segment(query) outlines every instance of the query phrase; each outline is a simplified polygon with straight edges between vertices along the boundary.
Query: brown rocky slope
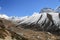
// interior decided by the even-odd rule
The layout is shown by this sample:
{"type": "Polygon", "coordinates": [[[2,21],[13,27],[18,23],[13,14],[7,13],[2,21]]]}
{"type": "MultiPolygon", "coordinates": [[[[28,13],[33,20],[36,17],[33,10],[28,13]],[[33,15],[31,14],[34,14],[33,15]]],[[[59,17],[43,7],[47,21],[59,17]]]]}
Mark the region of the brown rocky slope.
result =
{"type": "Polygon", "coordinates": [[[16,24],[15,24],[10,21],[3,19],[0,18],[0,40],[60,40],[60,36],[55,34],[49,33],[51,32],[40,31],[36,31],[29,29],[25,29],[20,27],[16,27],[16,24]]]}

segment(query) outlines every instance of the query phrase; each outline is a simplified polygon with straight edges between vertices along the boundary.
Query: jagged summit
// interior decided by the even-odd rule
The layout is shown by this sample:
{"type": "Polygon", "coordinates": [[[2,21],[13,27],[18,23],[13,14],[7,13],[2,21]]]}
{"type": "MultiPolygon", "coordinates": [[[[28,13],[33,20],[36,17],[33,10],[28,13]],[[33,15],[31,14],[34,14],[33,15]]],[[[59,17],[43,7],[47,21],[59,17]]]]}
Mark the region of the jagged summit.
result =
{"type": "Polygon", "coordinates": [[[58,6],[55,11],[58,13],[60,13],[60,6],[58,6]]]}
{"type": "Polygon", "coordinates": [[[54,9],[48,8],[44,8],[42,9],[41,9],[40,13],[47,12],[47,13],[51,12],[55,12],[54,9]]]}

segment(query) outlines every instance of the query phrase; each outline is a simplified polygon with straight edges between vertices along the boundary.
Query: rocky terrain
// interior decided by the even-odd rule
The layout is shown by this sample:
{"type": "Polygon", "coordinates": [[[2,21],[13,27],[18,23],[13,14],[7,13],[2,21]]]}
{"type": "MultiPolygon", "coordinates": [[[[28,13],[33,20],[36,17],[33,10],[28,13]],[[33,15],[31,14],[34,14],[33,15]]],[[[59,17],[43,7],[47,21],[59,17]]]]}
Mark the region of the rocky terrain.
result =
{"type": "Polygon", "coordinates": [[[58,11],[56,11],[50,8],[46,8],[42,9],[40,13],[36,13],[38,14],[34,13],[32,16],[28,16],[20,18],[19,16],[19,18],[4,16],[6,15],[0,15],[0,40],[60,40],[60,14],[58,9],[60,8],[60,7],[56,10],[58,11]]]}
{"type": "Polygon", "coordinates": [[[51,32],[40,31],[36,31],[29,29],[25,29],[20,27],[16,27],[16,25],[10,21],[9,21],[5,19],[1,19],[0,17],[0,40],[60,40],[60,36],[55,34],[49,33],[51,32]]]}
{"type": "Polygon", "coordinates": [[[19,35],[13,31],[12,31],[7,28],[15,27],[15,25],[11,22],[7,20],[0,18],[0,40],[27,40],[27,39],[20,35],[19,35]]]}

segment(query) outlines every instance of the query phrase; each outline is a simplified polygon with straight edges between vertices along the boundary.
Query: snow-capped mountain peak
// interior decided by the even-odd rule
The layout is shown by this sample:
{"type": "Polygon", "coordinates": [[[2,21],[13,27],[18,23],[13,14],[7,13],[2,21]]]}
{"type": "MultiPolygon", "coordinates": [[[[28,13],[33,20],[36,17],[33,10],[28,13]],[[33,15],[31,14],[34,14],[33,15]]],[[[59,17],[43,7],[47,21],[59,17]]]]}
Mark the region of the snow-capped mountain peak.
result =
{"type": "Polygon", "coordinates": [[[57,30],[60,30],[60,13],[50,12],[52,13],[48,12],[50,13],[43,13],[35,14],[27,18],[21,22],[20,23],[19,22],[17,26],[21,25],[21,27],[25,28],[29,28],[38,30],[42,30],[52,32],[50,31],[54,32],[58,32],[56,31],[60,32],[57,30]]]}
{"type": "Polygon", "coordinates": [[[43,12],[47,13],[51,12],[55,12],[54,9],[48,8],[45,8],[41,9],[40,13],[44,13],[43,12]]]}
{"type": "Polygon", "coordinates": [[[9,17],[8,16],[4,14],[0,14],[0,18],[8,19],[9,17]]]}
{"type": "MultiPolygon", "coordinates": [[[[14,22],[17,24],[18,27],[20,24],[21,27],[34,29],[34,28],[38,30],[43,30],[48,31],[52,32],[50,31],[55,32],[56,31],[57,32],[58,31],[59,33],[60,29],[60,13],[58,11],[60,10],[57,11],[50,8],[43,8],[40,13],[38,13],[34,12],[33,15],[29,16],[19,17],[14,16],[10,17],[6,15],[0,15],[0,18],[4,18],[14,22]]],[[[59,9],[59,8],[58,7],[58,9],[59,9]]]]}

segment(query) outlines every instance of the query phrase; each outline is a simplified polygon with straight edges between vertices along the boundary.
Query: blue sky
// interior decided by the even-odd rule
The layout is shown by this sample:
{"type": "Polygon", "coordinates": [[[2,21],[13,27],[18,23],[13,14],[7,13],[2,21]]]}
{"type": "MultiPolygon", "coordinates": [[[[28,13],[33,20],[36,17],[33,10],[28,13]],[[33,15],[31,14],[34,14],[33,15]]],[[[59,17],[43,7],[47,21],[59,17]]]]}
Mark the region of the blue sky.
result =
{"type": "Polygon", "coordinates": [[[53,8],[54,9],[58,6],[60,6],[60,0],[0,0],[0,13],[3,14],[7,14],[9,16],[29,16],[33,14],[35,12],[40,12],[41,9],[45,7],[53,8]]]}

